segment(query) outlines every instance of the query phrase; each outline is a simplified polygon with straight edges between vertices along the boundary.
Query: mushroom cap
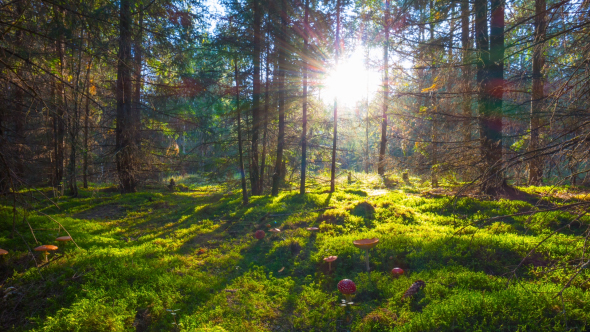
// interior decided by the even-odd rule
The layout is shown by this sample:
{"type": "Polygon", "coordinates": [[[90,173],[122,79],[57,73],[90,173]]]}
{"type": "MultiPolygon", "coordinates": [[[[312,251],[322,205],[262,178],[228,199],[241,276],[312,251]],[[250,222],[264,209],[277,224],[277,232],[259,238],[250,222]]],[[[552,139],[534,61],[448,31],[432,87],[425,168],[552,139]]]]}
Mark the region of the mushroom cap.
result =
{"type": "Polygon", "coordinates": [[[281,230],[277,228],[273,228],[269,230],[269,232],[274,233],[280,233],[281,231],[281,230]]]}
{"type": "Polygon", "coordinates": [[[397,276],[402,275],[404,274],[404,270],[400,268],[396,267],[394,268],[393,268],[391,272],[393,274],[391,275],[397,276]]]}
{"type": "Polygon", "coordinates": [[[343,294],[352,294],[356,292],[356,286],[352,280],[346,279],[344,279],[339,282],[337,286],[339,291],[343,294]]]}
{"type": "Polygon", "coordinates": [[[63,242],[72,241],[72,237],[70,236],[64,236],[56,238],[56,241],[63,242]]]}
{"type": "Polygon", "coordinates": [[[353,246],[354,244],[357,248],[364,249],[369,249],[374,247],[379,241],[379,239],[377,238],[373,238],[371,239],[365,239],[357,240],[353,241],[353,246]]]}
{"type": "Polygon", "coordinates": [[[306,230],[311,231],[317,231],[320,229],[317,227],[307,227],[306,230]]]}
{"type": "Polygon", "coordinates": [[[337,256],[327,256],[329,257],[325,257],[324,260],[324,261],[328,262],[332,262],[336,260],[337,258],[337,256]]]}
{"type": "Polygon", "coordinates": [[[42,251],[46,252],[48,251],[57,250],[58,248],[57,246],[51,245],[42,245],[33,249],[36,251],[42,251]]]}
{"type": "Polygon", "coordinates": [[[260,240],[264,238],[265,234],[266,233],[262,230],[257,230],[254,235],[256,239],[260,240]]]}
{"type": "Polygon", "coordinates": [[[4,250],[5,249],[0,249],[0,255],[4,255],[8,254],[8,251],[4,250]]]}

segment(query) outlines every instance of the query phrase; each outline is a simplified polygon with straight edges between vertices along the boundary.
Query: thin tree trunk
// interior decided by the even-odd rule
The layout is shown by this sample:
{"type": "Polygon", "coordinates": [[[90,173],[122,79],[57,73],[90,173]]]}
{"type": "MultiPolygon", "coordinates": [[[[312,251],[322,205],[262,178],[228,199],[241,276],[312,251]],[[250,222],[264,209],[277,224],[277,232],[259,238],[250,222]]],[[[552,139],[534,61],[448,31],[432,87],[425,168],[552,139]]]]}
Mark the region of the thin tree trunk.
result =
{"type": "Polygon", "coordinates": [[[542,42],[545,38],[546,30],[546,0],[535,0],[535,20],[534,24],[535,46],[533,51],[532,66],[532,88],[530,118],[530,140],[528,148],[528,152],[535,156],[528,163],[529,176],[528,181],[528,185],[539,185],[542,183],[543,171],[543,160],[536,151],[539,147],[539,140],[541,125],[540,115],[543,105],[544,91],[544,80],[542,70],[544,65],[543,46],[542,42]]]}
{"type": "MultiPolygon", "coordinates": [[[[263,143],[262,150],[260,172],[260,186],[259,184],[261,195],[264,188],[264,180],[266,163],[267,147],[268,120],[268,118],[270,107],[270,85],[271,83],[269,73],[270,75],[270,42],[267,43],[266,62],[266,70],[265,77],[266,75],[265,90],[264,119],[263,143]]],[[[268,25],[268,29],[270,32],[270,19],[268,25]]],[[[270,37],[270,35],[267,36],[270,37]]]]}
{"type": "MultiPolygon", "coordinates": [[[[432,112],[431,123],[431,185],[434,189],[438,187],[438,167],[439,143],[438,145],[439,137],[439,127],[441,124],[438,112],[438,102],[437,104],[434,91],[431,90],[429,99],[431,114],[432,112]]],[[[429,43],[434,44],[434,23],[429,23],[429,43]]],[[[430,76],[431,80],[430,84],[435,84],[434,80],[438,75],[438,70],[435,68],[430,68],[431,74],[430,76]]],[[[429,2],[430,12],[434,12],[433,4],[433,0],[429,2]]]]}
{"type": "MultiPolygon", "coordinates": [[[[64,114],[64,103],[65,95],[63,83],[57,79],[55,82],[56,104],[56,114],[54,117],[54,146],[55,172],[53,184],[61,193],[63,189],[64,161],[64,139],[65,135],[64,114]]],[[[63,37],[60,33],[56,40],[56,52],[60,61],[59,66],[59,77],[63,79],[64,73],[63,71],[65,66],[63,37]]],[[[61,14],[62,10],[56,7],[54,9],[55,17],[57,24],[61,25],[63,21],[61,14]]]]}
{"type": "MultiPolygon", "coordinates": [[[[336,162],[337,134],[337,127],[338,111],[337,96],[334,96],[334,112],[333,143],[332,152],[331,169],[330,192],[335,192],[335,184],[336,162]]],[[[338,63],[340,44],[339,34],[340,28],[340,0],[337,0],[336,17],[336,21],[337,25],[336,30],[335,61],[337,67],[338,63]]]]}
{"type": "Polygon", "coordinates": [[[89,108],[89,96],[88,98],[90,84],[87,84],[86,93],[85,109],[84,128],[84,134],[83,165],[83,188],[88,189],[88,156],[89,148],[88,144],[89,130],[89,119],[90,115],[89,108]]]}
{"type": "Polygon", "coordinates": [[[254,31],[253,60],[253,91],[252,100],[253,104],[252,109],[252,127],[250,169],[250,176],[252,195],[261,195],[261,191],[259,175],[259,156],[258,152],[259,144],[259,137],[260,127],[262,120],[260,109],[261,81],[261,72],[260,68],[262,43],[262,7],[259,2],[261,0],[254,0],[254,15],[253,19],[254,31]]]}
{"type": "Polygon", "coordinates": [[[136,192],[135,165],[135,128],[136,124],[133,123],[132,106],[132,82],[130,69],[133,65],[131,50],[131,13],[130,4],[131,0],[121,0],[120,7],[120,17],[119,28],[120,32],[119,41],[117,83],[116,97],[117,105],[116,138],[116,161],[118,174],[121,185],[122,193],[136,192]]]}
{"type": "Polygon", "coordinates": [[[308,30],[309,8],[309,0],[305,1],[304,27],[303,36],[304,34],[303,66],[303,96],[302,119],[302,137],[301,141],[302,146],[301,167],[301,173],[300,194],[305,194],[306,176],[306,170],[307,164],[306,162],[307,154],[307,90],[308,66],[307,61],[308,37],[308,30]]]}
{"type": "MultiPolygon", "coordinates": [[[[369,173],[369,163],[370,159],[369,148],[369,125],[370,121],[369,114],[369,77],[367,77],[367,81],[366,102],[366,112],[365,135],[365,173],[369,173]]],[[[369,51],[367,47],[366,54],[366,62],[368,68],[369,60],[369,51]]]]}
{"type": "Polygon", "coordinates": [[[76,164],[78,143],[79,127],[79,117],[80,111],[79,111],[81,100],[79,88],[80,84],[80,77],[82,69],[82,52],[80,48],[77,61],[78,65],[75,73],[73,97],[74,103],[73,110],[68,118],[69,123],[70,145],[69,177],[68,181],[69,183],[69,192],[72,197],[77,197],[78,195],[77,177],[76,164]]]}
{"type": "Polygon", "coordinates": [[[288,26],[287,6],[286,1],[282,0],[281,16],[281,24],[280,35],[278,39],[279,44],[278,59],[279,80],[278,84],[279,94],[279,113],[278,132],[277,155],[275,163],[275,170],[273,175],[272,192],[271,192],[273,196],[277,196],[279,192],[279,186],[282,175],[281,173],[282,169],[285,134],[285,116],[286,94],[285,88],[286,70],[286,48],[288,47],[287,36],[287,24],[288,26]]]}
{"type": "Polygon", "coordinates": [[[238,145],[239,153],[239,169],[240,173],[242,190],[243,202],[244,206],[248,204],[248,197],[243,158],[242,136],[241,129],[241,116],[239,82],[238,61],[235,57],[234,62],[235,77],[236,91],[236,100],[237,122],[238,145]]]}
{"type": "Polygon", "coordinates": [[[464,118],[462,131],[463,135],[463,142],[468,145],[471,140],[471,119],[472,113],[471,106],[470,83],[470,77],[471,73],[470,66],[469,50],[470,46],[469,33],[469,22],[470,14],[468,1],[461,1],[461,32],[462,54],[462,85],[463,83],[462,109],[464,118]]]}
{"type": "Polygon", "coordinates": [[[389,45],[389,37],[390,15],[389,11],[390,9],[390,1],[386,0],[385,7],[384,23],[385,35],[383,50],[384,71],[383,72],[383,95],[382,116],[381,137],[378,166],[378,174],[383,176],[385,171],[385,155],[387,143],[387,115],[389,95],[388,53],[389,45]]]}

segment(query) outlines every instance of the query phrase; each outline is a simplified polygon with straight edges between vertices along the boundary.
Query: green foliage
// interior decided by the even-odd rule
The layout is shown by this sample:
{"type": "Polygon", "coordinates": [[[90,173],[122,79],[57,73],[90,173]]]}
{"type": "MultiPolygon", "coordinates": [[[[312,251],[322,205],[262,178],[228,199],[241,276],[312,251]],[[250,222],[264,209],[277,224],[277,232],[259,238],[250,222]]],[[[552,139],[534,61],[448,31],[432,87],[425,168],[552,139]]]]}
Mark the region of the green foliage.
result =
{"type": "MultiPolygon", "coordinates": [[[[3,223],[0,229],[0,246],[11,251],[0,270],[4,282],[2,288],[15,287],[18,293],[5,296],[2,312],[16,308],[9,321],[1,323],[4,329],[19,331],[125,331],[142,324],[154,330],[209,331],[238,331],[292,329],[306,331],[335,331],[345,329],[353,331],[451,331],[455,330],[518,331],[586,330],[589,317],[588,271],[584,270],[563,293],[563,300],[555,295],[571,277],[575,267],[563,264],[578,258],[571,246],[583,243],[583,235],[576,229],[563,229],[548,240],[523,262],[524,258],[542,239],[576,216],[559,210],[533,216],[515,216],[484,223],[486,218],[526,211],[533,207],[529,202],[509,200],[488,201],[471,198],[434,197],[414,194],[411,190],[377,191],[362,187],[328,193],[322,190],[304,195],[285,192],[276,197],[264,196],[252,197],[250,205],[242,206],[239,192],[228,192],[226,188],[201,184],[195,179],[179,178],[176,183],[185,185],[190,190],[170,192],[163,186],[138,193],[122,195],[96,189],[82,190],[79,198],[60,199],[59,210],[40,199],[35,208],[64,224],[81,248],[70,245],[51,255],[52,261],[37,272],[27,259],[27,250],[20,237],[10,238],[10,223],[3,223]],[[358,287],[351,306],[341,307],[336,284],[343,278],[353,279],[358,287]],[[351,244],[354,239],[378,237],[380,242],[370,253],[371,275],[365,271],[364,252],[351,244]],[[417,279],[426,281],[426,287],[410,300],[400,301],[404,292],[417,279]],[[266,224],[280,228],[281,234],[268,233],[264,239],[256,240],[252,235],[256,229],[267,229],[266,224]],[[331,255],[338,256],[329,274],[323,258],[331,255]],[[389,273],[394,266],[404,268],[405,274],[395,280],[389,273]],[[320,225],[321,232],[309,232],[304,227],[320,225]],[[551,269],[557,263],[564,268],[551,269]]],[[[43,215],[31,213],[27,216],[40,243],[49,244],[59,235],[54,223],[43,215]]],[[[30,246],[36,245],[27,226],[19,221],[16,227],[30,246]]],[[[11,220],[11,206],[6,201],[0,210],[2,220],[11,220]]]]}

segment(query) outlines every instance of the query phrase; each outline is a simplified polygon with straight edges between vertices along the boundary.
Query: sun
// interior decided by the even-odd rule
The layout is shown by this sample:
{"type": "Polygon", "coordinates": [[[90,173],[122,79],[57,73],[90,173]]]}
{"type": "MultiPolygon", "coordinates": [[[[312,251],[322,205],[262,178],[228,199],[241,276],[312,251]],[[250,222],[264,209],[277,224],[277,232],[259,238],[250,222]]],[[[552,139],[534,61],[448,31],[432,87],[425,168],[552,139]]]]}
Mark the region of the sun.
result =
{"type": "Polygon", "coordinates": [[[354,106],[357,102],[366,100],[367,96],[370,100],[380,88],[381,80],[380,73],[373,69],[367,67],[366,63],[367,51],[359,47],[347,58],[341,59],[338,65],[329,72],[323,83],[323,88],[321,92],[321,98],[324,103],[329,104],[334,102],[334,98],[337,97],[338,104],[344,106],[354,106]]]}

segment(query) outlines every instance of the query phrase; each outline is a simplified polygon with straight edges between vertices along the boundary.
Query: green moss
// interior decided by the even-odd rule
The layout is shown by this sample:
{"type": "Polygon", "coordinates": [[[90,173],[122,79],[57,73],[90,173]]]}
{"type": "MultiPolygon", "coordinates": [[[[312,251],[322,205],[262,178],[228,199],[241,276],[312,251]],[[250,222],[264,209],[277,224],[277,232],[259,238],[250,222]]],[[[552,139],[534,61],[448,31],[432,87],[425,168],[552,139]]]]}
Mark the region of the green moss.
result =
{"type": "MultiPolygon", "coordinates": [[[[12,286],[18,291],[2,299],[3,330],[28,331],[126,331],[144,323],[152,331],[173,330],[175,320],[180,331],[322,330],[381,331],[442,331],[465,330],[496,331],[585,330],[590,317],[589,272],[584,269],[560,298],[554,296],[573,275],[579,255],[585,239],[583,232],[590,219],[582,217],[578,225],[558,230],[577,216],[563,211],[507,217],[485,221],[490,218],[535,210],[531,202],[510,200],[486,201],[472,198],[434,197],[416,194],[416,187],[387,191],[374,176],[355,174],[356,182],[346,190],[329,193],[322,186],[305,195],[286,192],[276,196],[253,196],[247,206],[242,206],[240,193],[218,186],[208,186],[191,177],[174,180],[190,189],[170,193],[164,185],[127,195],[97,187],[81,191],[81,198],[59,198],[59,209],[38,196],[34,208],[65,225],[81,248],[69,244],[51,263],[37,271],[20,236],[11,239],[12,209],[9,201],[0,206],[0,219],[9,221],[0,225],[0,247],[11,251],[0,270],[3,282],[0,293],[12,286]],[[335,289],[339,279],[352,279],[358,284],[353,306],[340,307],[341,294],[335,289]],[[370,276],[365,269],[364,252],[351,244],[355,239],[378,237],[380,242],[370,253],[370,276]],[[426,286],[410,301],[400,301],[405,291],[417,279],[426,281],[426,286]],[[267,223],[282,230],[257,241],[252,235],[257,229],[267,230],[267,223]],[[329,273],[323,258],[332,255],[339,256],[329,273]],[[404,268],[405,274],[395,280],[389,273],[394,266],[404,268]],[[554,231],[560,230],[524,259],[532,249],[554,231]],[[306,231],[307,226],[320,226],[321,232],[306,231]]],[[[29,212],[25,215],[40,243],[49,244],[64,231],[45,215],[29,212]]],[[[18,210],[17,229],[31,247],[36,244],[27,224],[22,222],[24,211],[18,210]]],[[[536,187],[529,190],[533,194],[556,192],[572,196],[569,190],[536,187]]],[[[566,204],[554,195],[551,204],[566,204]]]]}

